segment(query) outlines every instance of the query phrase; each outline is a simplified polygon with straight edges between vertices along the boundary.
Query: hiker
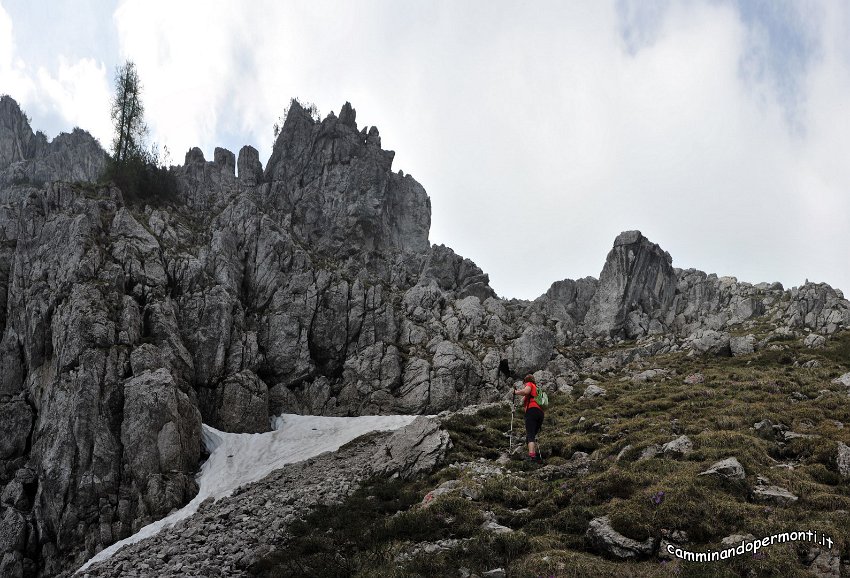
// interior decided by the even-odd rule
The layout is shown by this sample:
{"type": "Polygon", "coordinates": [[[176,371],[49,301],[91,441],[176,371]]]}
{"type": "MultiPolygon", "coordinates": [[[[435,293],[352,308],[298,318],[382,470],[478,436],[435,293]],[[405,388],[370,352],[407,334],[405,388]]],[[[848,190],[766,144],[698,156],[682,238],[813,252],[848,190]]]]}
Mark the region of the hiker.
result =
{"type": "Polygon", "coordinates": [[[526,439],[528,446],[528,459],[534,461],[542,461],[536,439],[544,418],[544,413],[542,409],[535,399],[538,394],[537,387],[533,375],[525,375],[524,382],[524,387],[513,391],[515,396],[524,396],[523,403],[525,414],[525,425],[527,434],[526,439]]]}

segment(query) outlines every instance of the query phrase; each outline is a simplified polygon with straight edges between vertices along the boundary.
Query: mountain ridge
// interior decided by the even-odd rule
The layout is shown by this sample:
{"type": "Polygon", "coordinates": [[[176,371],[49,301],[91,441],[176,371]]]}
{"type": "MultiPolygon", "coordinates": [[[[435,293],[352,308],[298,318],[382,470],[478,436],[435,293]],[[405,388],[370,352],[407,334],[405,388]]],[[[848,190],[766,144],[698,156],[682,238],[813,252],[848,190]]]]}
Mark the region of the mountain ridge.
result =
{"type": "Polygon", "coordinates": [[[29,575],[58,573],[186,502],[194,495],[201,422],[231,433],[268,431],[270,416],[285,412],[342,416],[387,413],[434,414],[504,397],[506,384],[498,369],[504,359],[517,377],[530,371],[549,387],[568,392],[585,374],[611,371],[629,362],[667,353],[742,355],[793,338],[816,348],[850,325],[850,303],[830,285],[809,283],[786,291],[780,284],[751,284],[690,269],[674,269],[669,254],[635,230],[619,234],[598,278],[559,281],[534,301],[499,299],[481,268],[445,246],[429,244],[430,199],[415,178],[392,171],[393,152],[382,150],[378,128],[357,130],[356,113],[349,103],[320,122],[294,103],[264,169],[254,148],[245,146],[238,155],[220,148],[208,162],[199,149],[190,149],[182,166],[171,168],[179,187],[179,203],[129,206],[118,188],[97,181],[108,157],[87,132],[38,141],[16,102],[4,96],[0,110],[0,209],[0,416],[0,473],[4,526],[15,529],[1,545],[4,571],[29,575]]]}

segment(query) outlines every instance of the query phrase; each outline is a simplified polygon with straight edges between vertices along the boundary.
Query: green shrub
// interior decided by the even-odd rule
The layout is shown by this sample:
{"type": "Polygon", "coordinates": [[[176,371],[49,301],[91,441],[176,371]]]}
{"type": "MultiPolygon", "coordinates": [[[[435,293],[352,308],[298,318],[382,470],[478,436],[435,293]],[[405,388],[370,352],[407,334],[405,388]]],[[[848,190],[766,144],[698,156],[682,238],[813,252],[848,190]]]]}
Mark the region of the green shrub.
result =
{"type": "Polygon", "coordinates": [[[160,206],[177,202],[179,198],[178,192],[178,182],[172,170],[157,164],[155,155],[147,154],[137,154],[120,161],[112,159],[108,161],[102,180],[106,182],[112,182],[121,190],[126,204],[133,206],[142,206],[146,204],[154,206],[160,206]]]}

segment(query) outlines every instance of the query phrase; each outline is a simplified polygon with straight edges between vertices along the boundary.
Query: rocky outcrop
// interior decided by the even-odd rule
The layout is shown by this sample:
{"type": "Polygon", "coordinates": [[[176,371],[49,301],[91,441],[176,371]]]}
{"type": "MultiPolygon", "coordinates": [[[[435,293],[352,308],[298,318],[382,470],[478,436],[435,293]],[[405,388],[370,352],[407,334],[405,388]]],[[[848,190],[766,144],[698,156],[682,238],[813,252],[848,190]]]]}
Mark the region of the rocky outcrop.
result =
{"type": "Polygon", "coordinates": [[[17,102],[8,95],[3,95],[0,99],[0,170],[4,170],[12,164],[30,159],[36,156],[46,143],[46,139],[42,133],[37,139],[30,126],[29,121],[17,102]]]}
{"type": "Polygon", "coordinates": [[[600,278],[598,287],[590,303],[584,322],[587,331],[597,335],[636,337],[651,334],[658,334],[664,331],[661,316],[672,305],[676,289],[676,276],[671,264],[673,259],[657,245],[650,242],[638,231],[627,231],[619,235],[607,257],[600,278]]]}
{"type": "Polygon", "coordinates": [[[592,299],[597,289],[598,281],[590,276],[576,281],[569,279],[555,282],[544,295],[536,299],[530,309],[548,319],[556,321],[556,331],[563,341],[572,336],[578,326],[585,318],[592,299]]]}
{"type": "Polygon", "coordinates": [[[249,145],[245,145],[240,149],[239,156],[237,163],[238,171],[238,178],[247,186],[254,186],[261,182],[263,173],[262,165],[259,159],[259,153],[255,148],[249,145]]]}
{"type": "Polygon", "coordinates": [[[0,186],[18,183],[28,183],[40,185],[51,181],[92,182],[97,180],[105,168],[107,157],[99,143],[86,131],[76,128],[70,133],[62,133],[49,143],[43,133],[33,133],[28,120],[15,101],[10,96],[2,96],[0,100],[0,186]]]}
{"type": "MultiPolygon", "coordinates": [[[[201,419],[227,431],[256,432],[269,429],[269,414],[287,411],[341,415],[400,412],[434,413],[496,396],[500,347],[516,337],[511,311],[500,305],[481,270],[447,248],[428,246],[429,200],[413,178],[390,172],[392,153],[380,149],[377,131],[357,132],[351,106],[320,123],[294,107],[264,177],[254,149],[240,151],[239,178],[233,153],[218,148],[211,163],[195,148],[174,172],[180,191],[179,204],[130,210],[117,189],[90,183],[52,182],[42,187],[26,181],[0,187],[0,298],[0,416],[0,485],[32,538],[10,540],[5,549],[21,568],[30,564],[51,575],[71,560],[82,559],[192,498],[201,419]]],[[[1,150],[14,170],[51,166],[50,179],[96,181],[96,167],[80,133],[54,141],[71,160],[53,163],[17,107],[4,100],[1,150]]]]}
{"type": "Polygon", "coordinates": [[[321,122],[314,121],[309,112],[293,100],[263,177],[268,183],[261,193],[267,205],[290,216],[290,226],[294,237],[314,250],[339,256],[360,252],[399,250],[423,252],[429,250],[430,202],[423,188],[412,177],[391,171],[394,152],[381,149],[377,128],[358,132],[353,113],[340,113],[345,122],[332,115],[321,122]]]}

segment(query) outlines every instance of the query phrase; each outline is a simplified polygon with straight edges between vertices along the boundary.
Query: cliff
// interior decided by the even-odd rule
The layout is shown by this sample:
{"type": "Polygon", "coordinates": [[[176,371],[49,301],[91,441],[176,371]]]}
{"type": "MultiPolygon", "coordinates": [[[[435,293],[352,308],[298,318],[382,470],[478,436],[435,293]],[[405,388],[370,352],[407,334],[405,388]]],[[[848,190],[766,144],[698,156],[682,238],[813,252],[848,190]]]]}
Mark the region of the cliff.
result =
{"type": "Polygon", "coordinates": [[[598,280],[560,281],[534,302],[500,300],[479,267],[446,247],[429,244],[430,201],[423,187],[409,175],[392,171],[393,152],[382,149],[378,128],[359,128],[350,104],[319,122],[294,102],[264,170],[254,148],[246,146],[238,154],[219,148],[209,162],[198,148],[188,151],[183,165],[171,169],[179,184],[179,200],[166,205],[129,205],[118,188],[98,181],[107,156],[92,137],[80,129],[47,142],[8,96],[0,100],[0,469],[3,526],[0,573],[53,575],[187,502],[195,494],[202,422],[231,433],[268,431],[270,416],[285,412],[344,416],[397,413],[432,414],[502,397],[507,386],[498,369],[503,359],[516,374],[532,372],[561,389],[569,388],[586,368],[614,367],[640,357],[680,350],[729,354],[769,346],[771,336],[757,340],[747,332],[768,327],[772,336],[825,339],[850,325],[850,305],[835,288],[811,284],[787,291],[777,284],[749,284],[674,267],[670,256],[635,230],[619,235],[598,280]],[[590,350],[626,341],[626,346],[602,358],[590,350]]]}

